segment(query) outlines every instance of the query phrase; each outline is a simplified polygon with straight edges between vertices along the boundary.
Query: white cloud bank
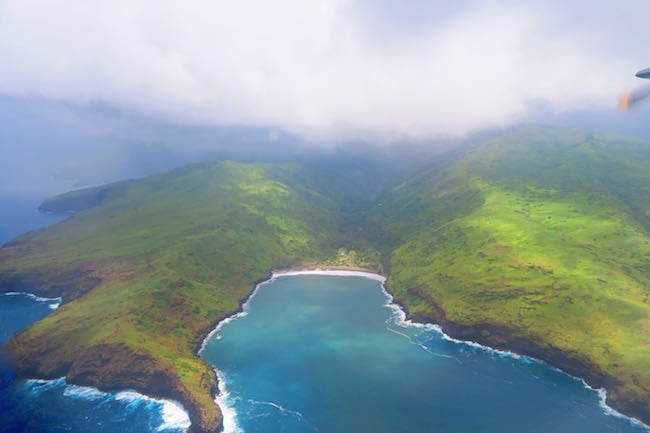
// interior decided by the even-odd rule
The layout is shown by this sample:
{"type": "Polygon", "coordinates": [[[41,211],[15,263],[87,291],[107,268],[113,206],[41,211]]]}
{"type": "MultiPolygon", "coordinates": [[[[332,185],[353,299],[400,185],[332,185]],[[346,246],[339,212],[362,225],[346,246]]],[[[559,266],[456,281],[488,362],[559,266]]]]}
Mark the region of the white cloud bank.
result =
{"type": "Polygon", "coordinates": [[[533,105],[542,104],[556,111],[598,106],[615,106],[617,93],[629,84],[634,72],[650,59],[635,57],[647,54],[649,2],[637,1],[614,7],[596,2],[515,2],[469,1],[452,11],[423,10],[417,24],[394,12],[397,8],[422,7],[421,2],[367,2],[347,0],[197,1],[110,0],[0,0],[0,92],[12,96],[33,96],[79,103],[104,103],[184,122],[196,123],[268,125],[302,133],[387,134],[416,138],[462,134],[486,127],[507,125],[525,116],[533,105]],[[424,14],[431,14],[430,26],[424,14]]]}

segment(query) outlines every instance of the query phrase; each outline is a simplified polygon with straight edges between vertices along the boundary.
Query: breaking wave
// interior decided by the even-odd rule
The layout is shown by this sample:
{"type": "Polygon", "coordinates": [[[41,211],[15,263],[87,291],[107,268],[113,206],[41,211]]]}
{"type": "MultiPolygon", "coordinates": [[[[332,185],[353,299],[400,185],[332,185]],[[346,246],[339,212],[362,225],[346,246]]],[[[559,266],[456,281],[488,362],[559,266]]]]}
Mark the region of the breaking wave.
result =
{"type": "Polygon", "coordinates": [[[101,409],[107,412],[108,418],[118,423],[127,421],[127,416],[137,411],[144,411],[148,414],[152,431],[168,433],[186,431],[191,425],[190,419],[182,404],[178,402],[151,398],[131,390],[120,391],[116,393],[104,392],[93,387],[73,385],[68,385],[64,377],[53,380],[27,380],[24,385],[27,392],[32,398],[38,398],[48,392],[48,398],[68,400],[62,402],[67,406],[71,405],[73,400],[81,400],[85,403],[81,412],[94,411],[101,409]],[[91,407],[86,403],[92,403],[91,407]]]}
{"type": "Polygon", "coordinates": [[[223,433],[244,433],[238,422],[237,413],[234,407],[237,398],[231,397],[227,389],[227,382],[225,376],[219,370],[215,369],[218,381],[219,392],[215,399],[215,403],[220,407],[223,418],[223,433]]]}
{"type": "Polygon", "coordinates": [[[11,296],[24,296],[29,298],[37,302],[47,303],[49,304],[49,308],[55,310],[61,305],[62,301],[62,297],[50,298],[40,297],[28,292],[7,292],[2,295],[11,296]]]}

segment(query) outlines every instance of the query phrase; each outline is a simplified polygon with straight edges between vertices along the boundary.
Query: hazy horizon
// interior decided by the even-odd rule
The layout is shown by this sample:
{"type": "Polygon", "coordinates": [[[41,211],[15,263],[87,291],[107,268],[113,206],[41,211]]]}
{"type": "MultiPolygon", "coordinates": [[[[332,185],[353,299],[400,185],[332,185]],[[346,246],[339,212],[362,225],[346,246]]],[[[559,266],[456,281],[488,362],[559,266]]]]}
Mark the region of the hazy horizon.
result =
{"type": "Polygon", "coordinates": [[[649,3],[637,0],[622,6],[604,2],[535,1],[526,3],[467,0],[448,5],[416,0],[405,6],[389,0],[284,1],[272,4],[254,2],[201,2],[190,5],[163,5],[142,0],[120,3],[92,0],[80,8],[68,1],[46,4],[31,0],[10,0],[0,4],[0,138],[4,157],[0,159],[0,195],[48,195],[76,187],[145,175],[187,163],[220,158],[250,161],[280,161],[304,157],[315,149],[321,152],[411,154],[425,158],[483,131],[500,129],[523,123],[554,125],[583,130],[650,138],[650,104],[623,115],[615,110],[620,92],[644,85],[633,73],[650,65],[647,53],[649,3]]]}

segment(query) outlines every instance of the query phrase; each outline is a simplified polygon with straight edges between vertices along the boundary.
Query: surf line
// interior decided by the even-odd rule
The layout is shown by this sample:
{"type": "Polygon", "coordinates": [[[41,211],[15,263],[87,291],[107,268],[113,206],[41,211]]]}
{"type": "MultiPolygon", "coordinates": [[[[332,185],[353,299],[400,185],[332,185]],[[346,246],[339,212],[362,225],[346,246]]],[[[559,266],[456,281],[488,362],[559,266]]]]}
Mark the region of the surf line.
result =
{"type": "Polygon", "coordinates": [[[108,392],[102,391],[95,387],[67,384],[65,376],[60,378],[51,380],[37,379],[30,379],[25,382],[26,387],[32,395],[38,396],[44,392],[54,388],[59,388],[63,390],[62,395],[69,399],[81,399],[95,402],[100,405],[106,403],[116,402],[121,402],[126,406],[139,401],[144,402],[148,405],[154,405],[159,407],[162,420],[162,424],[157,427],[156,431],[161,431],[167,429],[177,429],[186,430],[190,427],[191,423],[190,419],[182,403],[174,400],[158,399],[145,395],[133,390],[124,390],[113,392],[108,392]]]}
{"type": "Polygon", "coordinates": [[[396,319],[396,324],[399,326],[419,328],[433,331],[439,334],[445,340],[458,344],[464,345],[490,353],[496,354],[500,356],[507,357],[522,361],[532,362],[544,365],[573,379],[579,382],[587,389],[596,393],[599,400],[599,405],[605,414],[626,420],[632,424],[641,427],[650,432],[650,426],[638,419],[634,417],[626,415],[618,411],[607,404],[607,392],[605,388],[595,388],[589,385],[585,379],[571,374],[540,359],[520,354],[510,351],[497,349],[469,340],[461,340],[447,335],[439,324],[415,322],[407,318],[407,315],[402,306],[396,303],[392,294],[386,290],[385,281],[382,285],[383,294],[388,298],[385,306],[391,309],[396,319]]]}
{"type": "Polygon", "coordinates": [[[30,298],[37,302],[48,303],[48,307],[53,310],[58,309],[62,302],[62,297],[50,298],[40,297],[34,294],[27,292],[6,292],[1,295],[10,296],[25,296],[30,298]]]}

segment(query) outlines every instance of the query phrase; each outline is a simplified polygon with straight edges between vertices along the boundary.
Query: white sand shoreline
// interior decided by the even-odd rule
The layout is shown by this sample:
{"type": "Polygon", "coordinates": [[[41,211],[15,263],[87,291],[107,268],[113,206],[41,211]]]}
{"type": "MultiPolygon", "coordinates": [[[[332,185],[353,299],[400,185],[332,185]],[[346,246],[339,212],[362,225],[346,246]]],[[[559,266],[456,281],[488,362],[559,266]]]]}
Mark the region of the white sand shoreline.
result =
{"type": "Polygon", "coordinates": [[[386,277],[382,275],[368,271],[339,269],[322,268],[316,268],[314,269],[304,269],[281,271],[273,271],[271,275],[272,275],[270,280],[277,278],[289,276],[312,275],[335,276],[355,276],[368,278],[385,283],[386,277]]]}

